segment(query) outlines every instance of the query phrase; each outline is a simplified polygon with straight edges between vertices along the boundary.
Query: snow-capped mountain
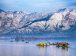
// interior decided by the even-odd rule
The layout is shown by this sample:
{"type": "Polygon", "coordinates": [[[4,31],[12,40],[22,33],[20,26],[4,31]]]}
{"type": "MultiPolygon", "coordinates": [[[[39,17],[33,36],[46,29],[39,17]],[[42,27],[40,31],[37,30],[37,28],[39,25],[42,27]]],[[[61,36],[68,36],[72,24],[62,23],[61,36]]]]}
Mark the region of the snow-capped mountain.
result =
{"type": "Polygon", "coordinates": [[[46,33],[61,32],[76,31],[76,26],[75,28],[76,24],[76,9],[71,9],[73,10],[67,9],[61,9],[56,12],[52,13],[36,13],[38,12],[28,14],[21,11],[18,12],[18,11],[13,12],[9,11],[4,11],[0,9],[0,34],[13,33],[26,33],[24,34],[28,33],[27,34],[31,33],[29,34],[34,33],[46,33]]]}

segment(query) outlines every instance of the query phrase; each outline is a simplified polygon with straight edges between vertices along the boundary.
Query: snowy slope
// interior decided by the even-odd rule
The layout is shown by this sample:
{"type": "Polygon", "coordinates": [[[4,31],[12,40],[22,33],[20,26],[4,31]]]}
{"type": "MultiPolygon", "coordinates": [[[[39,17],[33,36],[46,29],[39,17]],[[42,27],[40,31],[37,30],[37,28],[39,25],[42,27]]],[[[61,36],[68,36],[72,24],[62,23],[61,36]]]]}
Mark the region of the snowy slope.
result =
{"type": "Polygon", "coordinates": [[[28,33],[26,34],[31,33],[38,33],[36,32],[40,33],[44,33],[49,32],[49,33],[54,32],[65,32],[66,31],[67,32],[71,30],[72,31],[76,31],[76,28],[75,30],[76,27],[75,28],[76,25],[76,9],[68,10],[70,9],[61,9],[56,12],[52,13],[36,13],[38,12],[27,14],[29,13],[25,13],[21,11],[18,12],[18,11],[13,12],[9,11],[7,11],[7,12],[0,9],[0,34],[4,34],[13,32],[14,33],[28,33]]]}

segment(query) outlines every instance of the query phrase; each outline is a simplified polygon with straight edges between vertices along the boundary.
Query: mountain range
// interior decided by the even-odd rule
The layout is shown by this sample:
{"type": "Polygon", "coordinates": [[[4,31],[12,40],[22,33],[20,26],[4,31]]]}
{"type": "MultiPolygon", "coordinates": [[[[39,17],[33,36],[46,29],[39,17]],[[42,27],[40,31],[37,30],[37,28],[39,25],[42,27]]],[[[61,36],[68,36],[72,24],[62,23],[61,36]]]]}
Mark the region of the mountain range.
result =
{"type": "Polygon", "coordinates": [[[76,33],[76,9],[69,9],[63,8],[65,9],[60,9],[56,12],[46,13],[40,13],[36,12],[32,13],[25,13],[22,11],[13,11],[15,12],[11,11],[5,11],[1,9],[0,10],[0,35],[5,34],[10,34],[8,35],[17,33],[20,34],[26,34],[24,35],[29,34],[35,34],[33,35],[38,34],[49,34],[58,33],[56,34],[61,33],[71,33],[72,34],[76,33]]]}

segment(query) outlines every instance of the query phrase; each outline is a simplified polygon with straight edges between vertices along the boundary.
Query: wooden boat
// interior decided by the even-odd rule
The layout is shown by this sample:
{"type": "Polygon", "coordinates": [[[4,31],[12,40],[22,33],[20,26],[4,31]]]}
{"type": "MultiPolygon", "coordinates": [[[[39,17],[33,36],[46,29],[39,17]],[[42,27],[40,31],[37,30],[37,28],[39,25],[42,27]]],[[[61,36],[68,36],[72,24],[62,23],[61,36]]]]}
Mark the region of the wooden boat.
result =
{"type": "Polygon", "coordinates": [[[38,46],[48,46],[48,44],[44,42],[41,42],[36,45],[38,46]]]}
{"type": "Polygon", "coordinates": [[[59,43],[57,43],[56,47],[68,48],[69,48],[69,43],[63,42],[59,43]]]}

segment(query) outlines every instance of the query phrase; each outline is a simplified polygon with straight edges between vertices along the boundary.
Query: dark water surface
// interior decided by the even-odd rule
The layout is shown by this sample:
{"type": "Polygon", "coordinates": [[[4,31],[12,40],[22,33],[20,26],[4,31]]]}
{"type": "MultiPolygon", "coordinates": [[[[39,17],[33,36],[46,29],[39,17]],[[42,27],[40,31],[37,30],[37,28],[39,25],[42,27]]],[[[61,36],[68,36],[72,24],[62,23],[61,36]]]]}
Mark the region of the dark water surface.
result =
{"type": "MultiPolygon", "coordinates": [[[[76,41],[66,41],[70,43],[70,48],[66,49],[56,48],[58,47],[52,46],[48,46],[43,48],[41,47],[36,46],[36,45],[39,41],[38,40],[36,41],[30,41],[29,43],[21,42],[12,42],[4,41],[0,41],[0,56],[76,56],[76,41]]],[[[57,42],[60,40],[51,40],[53,41],[49,40],[51,42],[57,42]]],[[[65,42],[65,41],[66,40],[62,41],[65,42]]],[[[41,41],[43,40],[39,40],[41,41]]]]}

